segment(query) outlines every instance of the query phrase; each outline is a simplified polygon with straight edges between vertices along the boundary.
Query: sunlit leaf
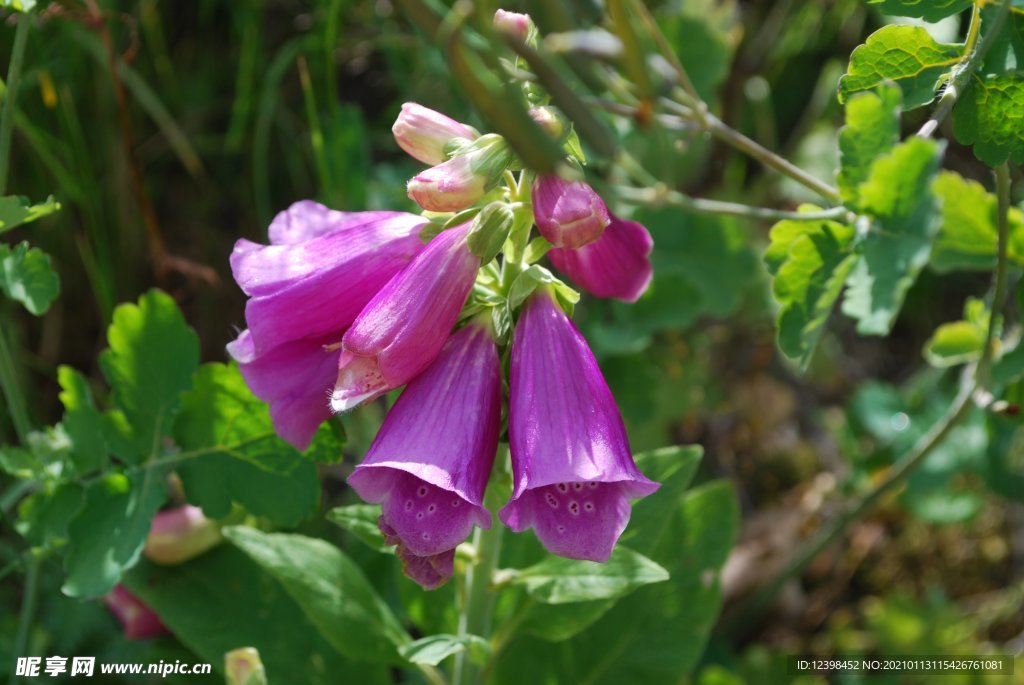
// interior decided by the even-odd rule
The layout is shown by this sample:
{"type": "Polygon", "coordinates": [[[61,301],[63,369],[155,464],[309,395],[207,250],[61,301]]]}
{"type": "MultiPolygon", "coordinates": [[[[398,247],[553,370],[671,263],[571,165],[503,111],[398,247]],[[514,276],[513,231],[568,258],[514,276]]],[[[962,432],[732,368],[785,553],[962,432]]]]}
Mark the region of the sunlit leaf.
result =
{"type": "Polygon", "coordinates": [[[59,279],[52,267],[49,255],[36,248],[31,248],[25,241],[13,247],[0,243],[0,289],[6,296],[23,304],[28,311],[37,316],[44,314],[59,292],[59,279]]]}

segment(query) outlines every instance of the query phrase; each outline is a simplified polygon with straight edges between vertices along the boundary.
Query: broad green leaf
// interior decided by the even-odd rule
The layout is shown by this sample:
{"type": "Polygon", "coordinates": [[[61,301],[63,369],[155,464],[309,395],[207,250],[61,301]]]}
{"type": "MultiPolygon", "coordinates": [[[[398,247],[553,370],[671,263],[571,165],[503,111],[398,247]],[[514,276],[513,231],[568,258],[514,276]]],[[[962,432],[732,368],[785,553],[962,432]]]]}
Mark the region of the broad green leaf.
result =
{"type": "Polygon", "coordinates": [[[139,558],[154,515],[166,499],[162,475],[153,468],[129,477],[121,474],[110,475],[89,485],[86,490],[84,504],[68,525],[69,552],[65,560],[66,578],[62,589],[65,594],[74,597],[94,597],[106,593],[116,585],[125,571],[135,565],[139,558]]]}
{"type": "Polygon", "coordinates": [[[239,504],[251,513],[266,517],[280,525],[295,525],[315,512],[319,501],[320,487],[315,464],[274,434],[267,406],[252,395],[235,365],[204,364],[195,376],[193,388],[182,396],[180,413],[174,427],[174,435],[179,446],[198,455],[183,462],[178,470],[190,502],[202,507],[208,516],[221,519],[230,513],[233,503],[239,504]]]}
{"type": "Polygon", "coordinates": [[[12,248],[5,244],[0,244],[0,289],[6,296],[23,304],[30,313],[37,316],[44,314],[59,292],[59,279],[52,267],[49,255],[36,248],[30,248],[27,242],[22,242],[12,248]]]}
{"type": "Polygon", "coordinates": [[[585,601],[557,605],[541,603],[531,600],[520,625],[520,631],[548,642],[560,642],[568,639],[589,627],[614,606],[616,599],[585,601]]]}
{"type": "Polygon", "coordinates": [[[844,204],[855,209],[859,207],[859,187],[868,177],[872,165],[879,156],[890,151],[900,140],[900,118],[902,98],[900,90],[890,84],[883,84],[874,92],[856,93],[845,102],[845,115],[846,125],[839,131],[840,168],[837,179],[838,185],[844,204]]]}
{"type": "Polygon", "coordinates": [[[937,200],[932,188],[944,146],[931,140],[915,138],[902,143],[874,163],[868,178],[859,188],[862,211],[873,219],[869,232],[861,245],[861,255],[847,281],[848,286],[842,308],[843,313],[857,320],[859,333],[867,335],[886,335],[900,311],[906,293],[930,257],[932,242],[939,227],[940,214],[937,200]]]}
{"type": "Polygon", "coordinates": [[[399,649],[400,654],[411,663],[418,664],[437,665],[450,656],[466,651],[471,662],[482,665],[490,655],[490,644],[484,639],[475,635],[466,635],[462,636],[447,634],[436,634],[402,645],[399,649]]]}
{"type": "Polygon", "coordinates": [[[896,82],[904,93],[904,107],[909,110],[928,104],[934,99],[937,90],[950,71],[961,60],[962,45],[938,44],[922,27],[888,25],[870,35],[865,43],[852,52],[847,73],[841,79],[839,85],[839,98],[843,103],[855,92],[874,89],[888,80],[896,82]]]}
{"type": "Polygon", "coordinates": [[[937,22],[947,17],[960,12],[972,6],[974,0],[868,0],[868,4],[875,6],[885,15],[921,18],[928,22],[937,22]]]}
{"type": "Polygon", "coordinates": [[[1024,74],[1019,73],[980,77],[974,76],[966,92],[961,95],[954,108],[954,133],[958,141],[965,145],[971,145],[976,157],[987,165],[994,167],[1010,161],[1014,164],[1024,164],[1024,74]]]}
{"type": "MultiPolygon", "coordinates": [[[[774,225],[770,234],[771,243],[764,257],[770,272],[774,275],[773,294],[780,305],[777,322],[780,348],[787,355],[801,360],[801,367],[807,367],[845,281],[858,259],[851,247],[855,233],[854,228],[832,221],[807,221],[785,220],[774,225]]],[[[808,206],[802,208],[812,212],[816,208],[808,206]]]]}
{"type": "Polygon", "coordinates": [[[112,323],[108,330],[108,348],[100,356],[100,367],[112,390],[112,398],[130,426],[136,461],[159,454],[161,438],[170,434],[181,392],[189,387],[199,360],[198,338],[193,330],[189,328],[173,299],[162,291],[152,290],[141,296],[137,304],[122,304],[114,310],[112,323]]]}
{"type": "MultiPolygon", "coordinates": [[[[945,272],[959,269],[978,270],[991,270],[994,266],[998,246],[997,223],[997,202],[995,196],[987,191],[980,183],[965,179],[955,172],[943,171],[938,176],[933,186],[934,193],[941,199],[942,213],[942,223],[932,252],[931,265],[936,271],[945,272]]],[[[1009,214],[1008,258],[1018,266],[1024,266],[1024,212],[1011,206],[1009,214]]]]}
{"type": "Polygon", "coordinates": [[[270,682],[276,685],[337,685],[340,681],[371,685],[392,684],[387,667],[364,664],[346,660],[324,639],[278,582],[232,545],[222,545],[185,564],[166,567],[143,562],[124,577],[125,585],[158,614],[165,625],[202,660],[222,670],[224,653],[246,645],[258,649],[270,682]]]}
{"type": "Polygon", "coordinates": [[[619,544],[608,561],[604,563],[577,560],[551,556],[537,564],[522,570],[515,577],[512,583],[524,586],[530,595],[537,600],[549,604],[560,604],[618,598],[623,596],[644,585],[666,581],[670,577],[666,570],[651,560],[619,544]]]}
{"type": "Polygon", "coordinates": [[[381,514],[381,506],[374,504],[356,504],[346,506],[336,507],[327,512],[326,519],[350,532],[357,538],[371,548],[383,553],[393,553],[395,546],[385,546],[384,537],[379,528],[378,524],[381,514]]]}
{"type": "Polygon", "coordinates": [[[84,490],[78,483],[62,483],[36,492],[21,502],[18,509],[19,520],[18,530],[32,545],[42,547],[55,547],[67,542],[67,525],[82,507],[84,490]]]}
{"type": "Polygon", "coordinates": [[[589,628],[568,641],[550,644],[531,637],[521,637],[510,646],[495,668],[495,685],[516,685],[525,682],[607,685],[626,683],[673,683],[696,666],[721,605],[721,592],[717,576],[735,540],[738,529],[738,507],[730,485],[718,481],[690,491],[675,509],[663,511],[671,526],[671,534],[664,536],[652,558],[671,572],[671,580],[643,587],[617,604],[589,628]]]}
{"type": "Polygon", "coordinates": [[[662,485],[657,491],[634,503],[630,521],[620,540],[633,549],[643,554],[651,554],[657,547],[669,526],[669,521],[665,514],[678,506],[680,500],[696,473],[703,455],[703,448],[699,445],[666,447],[635,455],[635,463],[648,478],[662,485]]]}
{"type": "Polygon", "coordinates": [[[395,648],[410,642],[410,638],[398,620],[369,583],[359,567],[337,548],[323,540],[288,534],[267,534],[254,529],[239,526],[224,529],[225,536],[279,582],[300,607],[310,621],[337,651],[353,659],[394,664],[402,663],[395,648]]]}
{"type": "Polygon", "coordinates": [[[60,210],[61,206],[52,195],[46,201],[33,205],[27,198],[19,196],[2,196],[0,200],[0,234],[22,224],[31,222],[60,210]]]}
{"type": "Polygon", "coordinates": [[[79,372],[68,366],[60,366],[58,370],[58,382],[62,390],[59,396],[65,410],[64,416],[61,422],[71,442],[71,454],[76,470],[81,476],[100,469],[107,463],[109,451],[104,433],[102,417],[96,407],[87,381],[79,372]]]}
{"type": "Polygon", "coordinates": [[[937,367],[947,367],[969,362],[980,358],[983,349],[990,320],[990,314],[984,302],[970,297],[965,304],[963,320],[940,325],[925,344],[924,355],[930,364],[937,367]]]}

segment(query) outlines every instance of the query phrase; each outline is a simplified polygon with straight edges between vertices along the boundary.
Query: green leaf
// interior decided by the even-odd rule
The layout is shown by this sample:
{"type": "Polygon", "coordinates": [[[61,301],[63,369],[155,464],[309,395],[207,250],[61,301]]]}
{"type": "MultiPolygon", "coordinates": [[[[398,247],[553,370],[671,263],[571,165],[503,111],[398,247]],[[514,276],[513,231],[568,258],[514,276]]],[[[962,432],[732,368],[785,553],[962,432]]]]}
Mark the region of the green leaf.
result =
{"type": "Polygon", "coordinates": [[[22,224],[29,223],[60,210],[61,206],[52,195],[46,201],[33,205],[27,198],[19,196],[2,196],[0,200],[0,234],[22,224]]]}
{"type": "Polygon", "coordinates": [[[326,519],[350,532],[358,539],[372,549],[384,553],[394,553],[394,546],[385,546],[384,537],[379,528],[378,524],[381,514],[381,506],[374,504],[356,504],[346,506],[336,507],[327,512],[326,519]]]}
{"type": "Polygon", "coordinates": [[[94,597],[106,593],[118,583],[124,571],[135,565],[139,558],[153,517],[166,498],[161,475],[151,469],[130,477],[120,474],[110,475],[86,487],[84,505],[67,526],[70,550],[65,560],[66,578],[62,589],[65,594],[74,597],[94,597]]]}
{"type": "Polygon", "coordinates": [[[571,317],[574,305],[579,301],[579,293],[571,288],[553,274],[546,268],[538,264],[533,264],[516,277],[509,290],[508,297],[508,308],[513,310],[521,305],[538,287],[545,286],[551,287],[560,304],[571,317]]]}
{"type": "Polygon", "coordinates": [[[468,651],[469,659],[474,663],[481,665],[485,663],[491,652],[490,644],[484,639],[475,635],[468,635],[460,636],[448,634],[436,634],[405,644],[398,650],[402,656],[412,663],[436,666],[450,656],[463,652],[468,651]]]}
{"type": "Polygon", "coordinates": [[[520,631],[548,642],[560,642],[568,639],[589,627],[614,606],[616,600],[608,599],[555,605],[535,602],[531,600],[520,625],[520,631]]]}
{"type": "Polygon", "coordinates": [[[21,303],[32,314],[38,316],[44,314],[59,292],[59,279],[52,267],[49,255],[36,248],[30,248],[27,242],[23,242],[12,248],[5,244],[0,244],[0,288],[6,296],[21,303]]]}
{"type": "Polygon", "coordinates": [[[651,560],[619,544],[608,561],[601,563],[550,556],[539,563],[522,570],[515,577],[512,583],[524,586],[530,595],[538,601],[551,604],[559,604],[617,598],[623,596],[644,585],[666,581],[670,577],[666,570],[651,560]]]}
{"type": "Polygon", "coordinates": [[[983,301],[971,298],[965,303],[964,320],[944,324],[939,326],[925,345],[924,356],[931,365],[942,368],[958,365],[979,359],[983,350],[990,318],[990,313],[983,301]]]}
{"type": "Polygon", "coordinates": [[[936,91],[952,69],[961,59],[962,45],[938,44],[923,27],[888,25],[870,35],[865,44],[858,47],[852,52],[847,73],[839,81],[839,100],[844,103],[854,92],[874,89],[887,80],[895,81],[903,91],[905,108],[909,110],[928,104],[934,99],[936,91]]]}
{"type": "MultiPolygon", "coordinates": [[[[932,252],[931,265],[936,271],[945,272],[959,269],[976,270],[990,270],[994,268],[998,245],[997,222],[997,202],[995,196],[987,191],[980,183],[965,179],[955,172],[943,171],[938,176],[933,186],[934,193],[941,199],[942,213],[942,223],[932,252]]],[[[1024,212],[1012,206],[1009,212],[1009,226],[1008,259],[1019,266],[1024,266],[1024,212]]]]}
{"type": "Polygon", "coordinates": [[[842,308],[844,313],[858,321],[857,332],[867,335],[886,335],[900,311],[906,293],[929,258],[933,239],[939,227],[940,213],[932,187],[944,148],[943,144],[920,138],[914,138],[902,143],[874,163],[868,178],[859,188],[862,211],[873,218],[871,227],[861,246],[861,255],[847,281],[848,287],[842,308]]]}
{"type": "Polygon", "coordinates": [[[251,394],[237,367],[214,363],[203,365],[195,376],[193,389],[182,396],[180,413],[174,427],[175,439],[182,449],[198,452],[200,456],[183,462],[179,470],[189,501],[201,507],[210,518],[223,518],[230,513],[233,503],[239,504],[251,513],[266,517],[280,525],[295,525],[315,512],[319,502],[320,488],[315,463],[276,436],[271,423],[268,407],[251,394]]]}
{"type": "Polygon", "coordinates": [[[958,99],[953,111],[955,136],[961,144],[973,146],[975,157],[993,168],[1009,161],[1015,164],[1024,164],[1024,76],[1019,73],[980,77],[974,76],[966,92],[958,99]]]}
{"type": "Polygon", "coordinates": [[[109,451],[104,433],[102,417],[95,406],[90,388],[85,378],[74,369],[68,366],[59,366],[58,371],[58,382],[62,390],[59,396],[65,410],[62,424],[71,442],[71,456],[78,474],[83,475],[102,469],[107,463],[109,451]]]}
{"type": "Polygon", "coordinates": [[[890,151],[900,141],[900,118],[902,98],[900,90],[891,84],[880,85],[876,92],[856,93],[846,101],[845,110],[846,125],[839,131],[840,168],[837,179],[838,185],[844,204],[854,209],[859,207],[859,185],[867,179],[872,165],[879,156],[890,151]]]}
{"type": "MultiPolygon", "coordinates": [[[[855,233],[854,228],[832,221],[807,221],[785,220],[774,225],[770,234],[771,243],[764,257],[770,272],[774,275],[773,294],[780,305],[777,321],[779,332],[779,347],[790,357],[800,359],[802,369],[807,367],[844,283],[857,261],[851,247],[855,233]]],[[[804,206],[801,211],[815,211],[816,207],[804,206]]]]}
{"type": "Polygon", "coordinates": [[[63,483],[36,492],[22,501],[18,509],[19,521],[18,530],[32,545],[42,547],[56,547],[67,542],[67,526],[83,505],[83,487],[76,483],[63,483]]]}
{"type": "Polygon", "coordinates": [[[42,477],[45,470],[45,464],[32,450],[15,446],[5,445],[0,447],[0,470],[16,478],[23,479],[37,479],[42,477]]]}
{"type": "Polygon", "coordinates": [[[662,485],[658,490],[635,503],[627,529],[620,538],[620,542],[625,542],[633,549],[644,554],[652,554],[670,527],[665,512],[675,508],[694,477],[703,455],[703,447],[699,445],[665,447],[635,455],[636,466],[650,479],[662,485]]]}
{"type": "Polygon", "coordinates": [[[189,387],[199,360],[198,338],[193,330],[189,328],[173,299],[162,291],[152,290],[140,297],[137,305],[123,303],[114,310],[112,323],[108,330],[108,348],[100,355],[100,367],[112,390],[113,402],[123,413],[130,428],[136,462],[160,453],[160,440],[169,434],[179,403],[180,394],[189,387]]]}
{"type": "Polygon", "coordinates": [[[203,661],[213,664],[218,671],[223,668],[223,654],[239,647],[250,646],[258,649],[271,683],[299,683],[311,685],[337,685],[341,673],[347,682],[371,685],[392,684],[387,667],[348,661],[338,654],[310,623],[302,611],[280,585],[232,545],[222,545],[187,563],[173,566],[161,566],[144,562],[124,577],[125,585],[160,616],[162,622],[203,661]]]}
{"type": "Polygon", "coordinates": [[[225,537],[245,553],[277,580],[300,607],[310,621],[337,651],[353,659],[395,664],[402,662],[395,648],[410,642],[410,638],[398,620],[369,583],[359,567],[337,548],[322,540],[289,534],[270,534],[241,526],[224,529],[225,537]]]}
{"type": "Polygon", "coordinates": [[[973,5],[973,0],[868,0],[868,4],[876,6],[882,13],[892,16],[900,16],[920,18],[932,23],[937,22],[949,16],[956,14],[973,5]]]}

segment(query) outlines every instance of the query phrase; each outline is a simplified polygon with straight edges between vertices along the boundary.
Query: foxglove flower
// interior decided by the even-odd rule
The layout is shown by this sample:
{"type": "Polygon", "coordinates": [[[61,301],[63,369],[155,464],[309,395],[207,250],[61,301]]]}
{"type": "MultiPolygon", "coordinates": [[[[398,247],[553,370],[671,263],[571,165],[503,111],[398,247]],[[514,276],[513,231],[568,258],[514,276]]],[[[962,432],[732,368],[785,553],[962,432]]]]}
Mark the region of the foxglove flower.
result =
{"type": "Polygon", "coordinates": [[[275,219],[270,231],[272,245],[265,246],[242,239],[237,242],[230,259],[235,281],[250,298],[246,306],[246,318],[255,352],[262,355],[281,343],[342,332],[383,285],[409,262],[424,247],[417,234],[427,222],[420,216],[398,212],[335,212],[309,201],[295,204],[275,219]]]}
{"type": "Polygon", "coordinates": [[[577,248],[594,242],[600,237],[610,221],[609,213],[603,199],[584,181],[569,181],[556,176],[538,176],[533,186],[532,197],[535,220],[539,231],[554,247],[577,248]]]}
{"type": "Polygon", "coordinates": [[[447,161],[425,170],[409,181],[407,188],[408,196],[424,209],[437,212],[453,212],[465,209],[483,197],[496,182],[512,160],[511,151],[502,137],[495,134],[488,134],[478,139],[447,161]]]}
{"type": "Polygon", "coordinates": [[[222,539],[219,527],[215,522],[205,517],[200,508],[190,505],[186,505],[162,511],[156,514],[151,524],[144,548],[143,553],[148,559],[158,564],[169,565],[182,563],[199,555],[219,543],[222,539]]]}
{"type": "Polygon", "coordinates": [[[131,640],[141,640],[160,636],[170,633],[155,612],[122,585],[118,585],[103,597],[104,603],[122,625],[125,638],[131,640]]]}
{"type": "Polygon", "coordinates": [[[455,547],[467,537],[475,524],[488,529],[492,520],[482,501],[497,447],[501,409],[501,372],[496,346],[486,325],[474,321],[451,336],[432,365],[408,385],[388,415],[366,457],[349,478],[348,482],[365,501],[383,504],[380,526],[388,544],[395,544],[407,575],[426,588],[437,587],[451,576],[455,547]]]}
{"type": "Polygon", "coordinates": [[[652,277],[652,267],[650,258],[653,242],[648,230],[641,224],[611,216],[611,222],[597,241],[578,248],[554,248],[547,253],[553,265],[589,293],[602,298],[614,298],[629,302],[635,302],[648,287],[652,277]]]}
{"type": "Polygon", "coordinates": [[[412,157],[428,165],[439,165],[448,159],[445,149],[454,139],[464,139],[468,142],[476,139],[479,135],[475,130],[440,113],[415,103],[405,103],[391,130],[399,146],[412,157]]]}
{"type": "Polygon", "coordinates": [[[549,551],[565,557],[606,562],[631,515],[630,499],[647,496],[660,486],[642,475],[633,462],[624,426],[613,397],[585,340],[546,289],[532,295],[522,310],[515,330],[511,361],[509,429],[514,485],[512,498],[500,513],[501,520],[516,532],[532,527],[540,541],[549,551]]]}
{"type": "Polygon", "coordinates": [[[269,404],[276,433],[301,451],[308,447],[319,425],[331,415],[327,399],[336,376],[338,351],[330,351],[368,301],[424,247],[418,235],[427,220],[415,215],[396,212],[341,213],[311,201],[300,201],[277,215],[268,229],[271,245],[265,246],[239,239],[230,260],[234,274],[242,290],[251,297],[245,310],[249,328],[227,347],[229,354],[239,362],[242,374],[255,395],[269,404]]]}
{"type": "Polygon", "coordinates": [[[481,260],[472,254],[466,243],[471,224],[467,223],[442,232],[400,273],[391,280],[366,306],[343,337],[336,385],[331,397],[331,407],[339,413],[411,381],[432,362],[441,350],[474,283],[481,260]]]}

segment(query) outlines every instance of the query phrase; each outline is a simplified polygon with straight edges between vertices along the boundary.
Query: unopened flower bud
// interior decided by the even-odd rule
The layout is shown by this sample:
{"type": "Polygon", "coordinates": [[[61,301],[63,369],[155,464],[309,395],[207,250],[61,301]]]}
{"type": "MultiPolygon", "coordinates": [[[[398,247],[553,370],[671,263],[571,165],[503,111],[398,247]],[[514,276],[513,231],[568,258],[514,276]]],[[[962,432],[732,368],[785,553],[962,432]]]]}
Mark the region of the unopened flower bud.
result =
{"type": "Polygon", "coordinates": [[[482,265],[490,262],[502,248],[512,227],[514,220],[514,212],[507,203],[500,201],[494,201],[485,206],[475,218],[469,234],[467,243],[471,252],[480,258],[482,265]]]}
{"type": "Polygon", "coordinates": [[[556,176],[538,176],[532,188],[532,199],[535,219],[540,233],[555,247],[577,248],[596,241],[610,222],[610,218],[606,205],[597,193],[584,181],[569,181],[556,176]]]}
{"type": "Polygon", "coordinates": [[[449,212],[458,211],[472,205],[494,186],[512,161],[512,153],[504,138],[496,134],[487,134],[468,145],[448,161],[430,168],[412,178],[407,187],[408,196],[424,209],[439,212],[449,212]]]}
{"type": "Polygon", "coordinates": [[[227,685],[267,685],[266,673],[258,651],[252,647],[244,647],[225,653],[225,672],[227,685]]]}
{"type": "Polygon", "coordinates": [[[561,143],[569,131],[569,126],[563,114],[554,107],[547,106],[531,108],[529,113],[534,122],[539,126],[555,141],[561,143]]]}
{"type": "Polygon", "coordinates": [[[399,146],[407,153],[416,159],[428,165],[437,165],[447,161],[446,147],[455,139],[475,140],[479,135],[475,130],[438,112],[415,103],[405,103],[391,130],[399,146]]]}
{"type": "Polygon", "coordinates": [[[125,638],[131,640],[139,640],[161,636],[169,632],[155,612],[122,585],[118,585],[103,597],[104,603],[122,625],[125,638]]]}
{"type": "Polygon", "coordinates": [[[144,548],[144,555],[150,560],[158,564],[167,565],[180,564],[201,554],[221,541],[221,533],[218,525],[204,516],[200,508],[190,505],[186,505],[160,512],[154,517],[144,548]]]}
{"type": "Polygon", "coordinates": [[[535,28],[531,17],[527,14],[509,12],[499,8],[494,15],[493,22],[496,28],[505,34],[513,36],[524,42],[528,41],[531,31],[535,28]]]}

